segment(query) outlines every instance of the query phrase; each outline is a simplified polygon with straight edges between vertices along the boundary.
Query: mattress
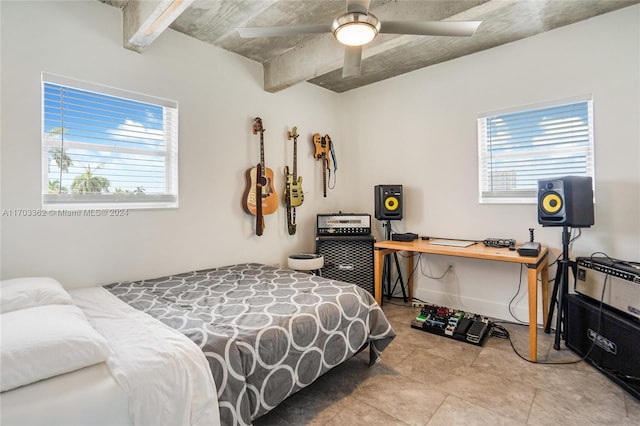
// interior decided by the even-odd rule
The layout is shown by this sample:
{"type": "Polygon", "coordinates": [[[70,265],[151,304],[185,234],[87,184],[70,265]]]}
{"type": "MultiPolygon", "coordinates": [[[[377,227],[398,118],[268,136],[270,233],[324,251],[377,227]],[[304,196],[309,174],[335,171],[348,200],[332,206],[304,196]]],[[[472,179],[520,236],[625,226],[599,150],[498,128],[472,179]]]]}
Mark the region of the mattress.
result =
{"type": "Polygon", "coordinates": [[[376,364],[383,350],[396,335],[379,306],[368,292],[356,285],[289,270],[253,263],[246,263],[147,280],[110,284],[106,289],[131,306],[144,312],[185,334],[202,349],[208,361],[216,384],[222,424],[249,424],[256,418],[271,410],[290,395],[310,384],[327,371],[345,361],[369,344],[370,364],[376,364]]]}
{"type": "Polygon", "coordinates": [[[114,379],[105,363],[100,363],[85,368],[2,393],[0,423],[4,425],[48,425],[52,426],[75,425],[132,425],[133,423],[129,414],[129,396],[114,379]]]}

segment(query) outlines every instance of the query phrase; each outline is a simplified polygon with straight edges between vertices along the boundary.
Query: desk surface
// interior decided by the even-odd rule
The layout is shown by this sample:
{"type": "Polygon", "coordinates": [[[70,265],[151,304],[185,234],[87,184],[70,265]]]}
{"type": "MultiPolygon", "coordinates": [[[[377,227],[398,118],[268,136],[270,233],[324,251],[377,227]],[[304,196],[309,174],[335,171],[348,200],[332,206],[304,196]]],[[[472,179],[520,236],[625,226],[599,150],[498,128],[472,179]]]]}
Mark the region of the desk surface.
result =
{"type": "Polygon", "coordinates": [[[498,248],[488,247],[480,242],[467,247],[460,247],[431,244],[429,240],[424,240],[418,239],[410,242],[394,241],[388,240],[375,243],[374,246],[377,250],[384,249],[389,249],[399,251],[417,252],[462,257],[519,263],[534,266],[538,265],[542,259],[546,257],[548,250],[547,246],[542,246],[538,256],[520,256],[517,251],[506,248],[498,248]]]}

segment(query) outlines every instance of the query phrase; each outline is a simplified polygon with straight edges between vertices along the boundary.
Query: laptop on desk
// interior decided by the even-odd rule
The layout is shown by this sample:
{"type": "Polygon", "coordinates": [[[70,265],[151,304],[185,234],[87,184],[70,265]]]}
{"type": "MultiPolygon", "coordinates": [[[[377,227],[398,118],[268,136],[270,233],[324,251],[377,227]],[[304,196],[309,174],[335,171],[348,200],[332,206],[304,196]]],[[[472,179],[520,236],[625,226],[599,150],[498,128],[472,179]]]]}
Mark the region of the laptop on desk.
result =
{"type": "Polygon", "coordinates": [[[462,248],[470,246],[476,243],[473,241],[460,240],[438,239],[432,239],[434,240],[429,240],[430,244],[457,247],[462,247],[462,248]]]}

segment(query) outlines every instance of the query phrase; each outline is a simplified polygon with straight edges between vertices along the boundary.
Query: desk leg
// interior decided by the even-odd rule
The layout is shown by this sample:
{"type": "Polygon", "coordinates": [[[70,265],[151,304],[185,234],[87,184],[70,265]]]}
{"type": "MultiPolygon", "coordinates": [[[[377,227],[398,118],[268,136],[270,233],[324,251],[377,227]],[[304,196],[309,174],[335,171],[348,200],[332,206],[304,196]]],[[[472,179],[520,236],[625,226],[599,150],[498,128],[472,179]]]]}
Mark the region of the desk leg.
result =
{"type": "Polygon", "coordinates": [[[548,263],[545,259],[540,269],[541,283],[542,306],[543,312],[543,324],[546,330],[548,317],[549,307],[549,300],[548,277],[548,263]]]}
{"type": "Polygon", "coordinates": [[[409,303],[413,304],[413,273],[412,275],[413,267],[413,260],[414,252],[407,252],[406,265],[407,286],[408,298],[409,303]]]}
{"type": "Polygon", "coordinates": [[[374,249],[374,289],[375,299],[378,305],[382,306],[382,280],[383,266],[384,256],[390,253],[394,250],[386,249],[374,249]]]}
{"type": "Polygon", "coordinates": [[[528,285],[529,307],[529,327],[530,349],[530,360],[534,362],[537,361],[537,278],[538,268],[528,268],[528,285]]]}

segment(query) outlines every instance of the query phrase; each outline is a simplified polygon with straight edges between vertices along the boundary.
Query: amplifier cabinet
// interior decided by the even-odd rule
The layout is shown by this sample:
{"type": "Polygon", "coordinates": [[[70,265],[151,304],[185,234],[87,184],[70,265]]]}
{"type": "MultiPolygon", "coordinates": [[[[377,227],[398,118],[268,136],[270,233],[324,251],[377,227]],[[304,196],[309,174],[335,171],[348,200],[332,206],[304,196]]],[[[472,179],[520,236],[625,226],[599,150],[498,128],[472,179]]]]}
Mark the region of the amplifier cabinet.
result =
{"type": "Polygon", "coordinates": [[[324,257],[324,265],[321,271],[323,277],[355,284],[369,292],[374,298],[374,267],[373,263],[374,253],[374,245],[375,239],[370,235],[366,236],[317,236],[315,244],[316,246],[316,253],[324,257]]]}
{"type": "Polygon", "coordinates": [[[578,294],[569,294],[567,298],[567,325],[566,346],[581,356],[588,354],[586,359],[595,366],[599,366],[601,371],[635,397],[640,399],[640,385],[638,381],[626,380],[624,376],[640,377],[640,323],[634,318],[603,306],[600,317],[600,304],[578,294]]]}

